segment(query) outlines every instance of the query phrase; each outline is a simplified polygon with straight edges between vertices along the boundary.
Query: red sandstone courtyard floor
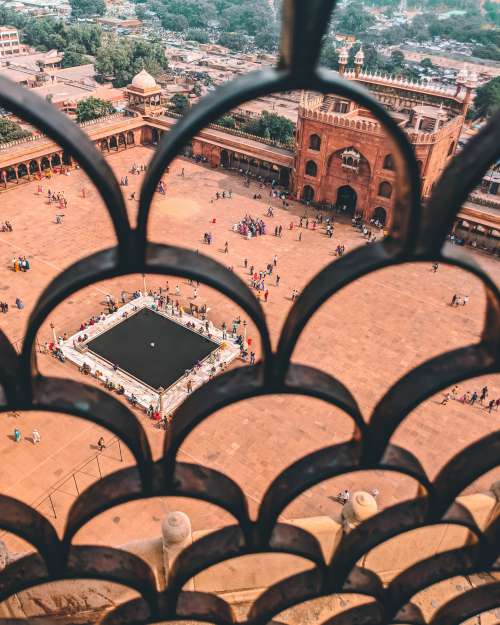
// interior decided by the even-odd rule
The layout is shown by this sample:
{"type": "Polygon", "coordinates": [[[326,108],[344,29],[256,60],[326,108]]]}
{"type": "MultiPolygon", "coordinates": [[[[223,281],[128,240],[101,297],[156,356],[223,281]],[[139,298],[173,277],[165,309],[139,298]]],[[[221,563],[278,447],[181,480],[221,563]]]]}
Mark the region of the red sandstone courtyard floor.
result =
{"type": "MultiPolygon", "coordinates": [[[[435,275],[428,265],[413,264],[377,272],[344,289],[321,308],[304,331],[293,357],[296,361],[319,367],[338,377],[355,394],[366,420],[380,396],[408,369],[441,352],[479,340],[486,302],[480,281],[459,269],[441,266],[435,275]],[[454,292],[469,295],[469,306],[453,309],[448,305],[454,292]]],[[[347,224],[338,224],[332,241],[321,231],[303,230],[300,243],[297,228],[288,230],[289,222],[297,222],[304,209],[297,205],[286,211],[274,200],[275,218],[264,217],[269,201],[251,199],[257,185],[245,188],[238,176],[178,159],[170,169],[167,198],[157,195],[151,214],[149,231],[151,240],[180,244],[212,256],[247,280],[243,260],[262,270],[277,253],[281,286],[269,286],[270,298],[264,306],[274,346],[291,303],[291,289],[301,289],[321,267],[334,260],[333,250],[340,241],[349,250],[365,241],[347,224]],[[264,218],[271,231],[279,223],[285,228],[281,240],[269,235],[247,241],[230,228],[247,213],[264,218]],[[216,191],[232,189],[234,198],[211,202],[216,191]],[[211,231],[215,240],[211,247],[202,244],[203,232],[211,231]],[[226,240],[229,244],[229,255],[221,253],[226,240]]],[[[1,327],[19,348],[29,314],[38,296],[59,271],[80,258],[115,243],[111,225],[98,195],[81,171],[58,177],[44,183],[44,197],[38,196],[36,182],[2,194],[2,218],[12,221],[14,233],[0,233],[0,299],[9,302],[10,312],[0,317],[1,327]],[[62,226],[53,223],[58,209],[46,203],[46,189],[64,192],[69,201],[62,226]],[[11,272],[12,257],[26,254],[33,268],[27,273],[11,272]],[[13,308],[16,296],[26,304],[23,310],[13,308]]],[[[314,399],[276,396],[238,403],[212,416],[187,438],[179,457],[183,461],[200,463],[226,472],[243,487],[254,514],[268,484],[289,463],[313,450],[351,438],[352,424],[342,412],[314,399]]],[[[112,435],[89,423],[68,416],[43,413],[5,414],[0,421],[0,491],[37,506],[60,529],[76,494],[100,476],[132,463],[126,446],[110,445],[97,462],[95,444],[101,433],[111,442],[112,435]],[[42,442],[37,447],[30,441],[33,426],[41,432],[42,442]],[[24,436],[18,445],[11,436],[16,425],[24,436]]],[[[500,413],[453,402],[440,406],[441,394],[417,408],[394,435],[393,441],[416,454],[431,478],[457,451],[498,427],[500,413]]],[[[77,536],[76,541],[117,544],[159,534],[159,522],[169,509],[182,509],[190,515],[195,529],[208,528],[231,522],[231,517],[211,505],[183,500],[164,499],[121,505],[90,522],[77,536]]],[[[330,498],[342,489],[379,489],[381,507],[415,495],[416,485],[410,478],[379,472],[353,474],[325,482],[299,497],[286,509],[283,518],[338,514],[341,507],[330,498]]],[[[131,276],[94,285],[72,296],[52,314],[40,332],[39,342],[50,340],[49,321],[54,323],[59,334],[74,332],[85,319],[102,309],[106,292],[118,299],[121,291],[142,288],[142,277],[131,276]]],[[[207,303],[214,323],[228,322],[241,311],[226,298],[201,284],[198,301],[207,303]]],[[[152,153],[148,148],[137,148],[108,157],[119,179],[126,174],[133,162],[146,163],[152,153]]],[[[45,355],[37,355],[43,374],[82,379],[72,364],[62,364],[45,355]]],[[[193,288],[174,277],[147,276],[148,287],[181,285],[181,300],[189,303],[193,288]]],[[[500,397],[500,385],[497,375],[460,384],[461,391],[480,389],[486,383],[492,397],[500,397]]],[[[148,435],[155,457],[161,453],[163,434],[141,413],[136,413],[148,435]]],[[[133,222],[138,202],[128,199],[144,178],[130,175],[126,202],[133,222]]],[[[500,279],[500,264],[478,253],[476,260],[488,269],[495,280],[500,279]]],[[[467,490],[487,489],[497,475],[491,472],[467,490]]],[[[19,540],[3,535],[12,550],[25,548],[19,540]]],[[[248,334],[258,343],[255,329],[249,324],[248,334]]]]}

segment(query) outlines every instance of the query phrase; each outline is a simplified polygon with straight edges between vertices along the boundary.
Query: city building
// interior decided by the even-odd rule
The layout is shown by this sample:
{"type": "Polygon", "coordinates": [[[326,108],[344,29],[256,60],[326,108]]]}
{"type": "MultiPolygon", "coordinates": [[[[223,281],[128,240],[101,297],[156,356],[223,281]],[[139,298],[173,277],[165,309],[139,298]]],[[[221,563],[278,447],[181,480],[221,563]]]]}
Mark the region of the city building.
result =
{"type": "Polygon", "coordinates": [[[0,57],[15,55],[21,53],[21,47],[18,30],[15,28],[6,26],[2,26],[0,29],[0,57]]]}
{"type": "MultiPolygon", "coordinates": [[[[339,206],[348,214],[362,214],[365,220],[375,219],[385,224],[391,219],[395,196],[396,165],[387,132],[368,110],[345,98],[334,96],[303,93],[300,101],[296,140],[296,150],[292,186],[294,194],[305,201],[339,206]]],[[[355,71],[346,71],[348,52],[346,47],[340,51],[340,74],[368,88],[391,112],[398,125],[405,131],[414,148],[422,180],[422,195],[425,200],[430,195],[434,185],[456,150],[473,90],[477,83],[476,74],[464,71],[458,75],[456,89],[446,89],[440,86],[412,82],[401,79],[361,71],[364,58],[361,50],[355,55],[355,71]]]]}

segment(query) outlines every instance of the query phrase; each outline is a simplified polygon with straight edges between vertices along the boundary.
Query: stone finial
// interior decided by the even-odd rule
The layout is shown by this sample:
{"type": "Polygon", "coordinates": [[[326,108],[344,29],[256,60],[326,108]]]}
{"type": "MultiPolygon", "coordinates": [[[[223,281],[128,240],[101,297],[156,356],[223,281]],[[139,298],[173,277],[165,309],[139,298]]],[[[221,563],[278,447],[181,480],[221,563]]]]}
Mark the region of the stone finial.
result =
{"type": "MultiPolygon", "coordinates": [[[[175,511],[167,514],[162,523],[163,562],[165,578],[168,585],[169,576],[173,563],[178,555],[183,549],[191,544],[192,540],[191,525],[189,517],[184,513],[179,511],[175,511]]],[[[194,590],[193,580],[190,580],[187,585],[188,590],[194,590]]]]}
{"type": "Polygon", "coordinates": [[[364,521],[376,514],[378,510],[378,506],[376,500],[370,493],[363,491],[356,491],[353,494],[349,502],[344,505],[342,512],[342,516],[344,531],[347,532],[355,528],[364,521]]]}
{"type": "Polygon", "coordinates": [[[162,537],[165,545],[170,545],[182,543],[191,535],[191,525],[189,517],[184,513],[179,511],[175,511],[167,514],[162,523],[162,537]]]}

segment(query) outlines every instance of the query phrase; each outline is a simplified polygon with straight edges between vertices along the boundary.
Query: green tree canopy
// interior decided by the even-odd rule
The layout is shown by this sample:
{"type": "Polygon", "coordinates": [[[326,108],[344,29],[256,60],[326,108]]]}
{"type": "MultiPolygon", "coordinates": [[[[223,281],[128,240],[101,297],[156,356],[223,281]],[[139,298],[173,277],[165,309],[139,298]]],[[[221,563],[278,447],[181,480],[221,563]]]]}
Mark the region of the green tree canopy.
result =
{"type": "Polygon", "coordinates": [[[243,125],[242,130],[247,133],[277,141],[286,144],[293,142],[294,136],[295,126],[292,121],[285,117],[274,113],[263,111],[261,115],[257,118],[249,121],[243,125]]]}
{"type": "Polygon", "coordinates": [[[168,63],[161,44],[143,41],[133,41],[129,39],[115,39],[108,41],[106,45],[99,48],[96,55],[96,72],[105,79],[112,79],[115,87],[123,87],[131,83],[132,79],[141,69],[145,69],[153,75],[156,75],[168,67],[168,63]]]}
{"type": "Polygon", "coordinates": [[[111,103],[105,100],[91,96],[84,100],[78,101],[76,112],[76,120],[80,123],[106,116],[115,112],[115,109],[111,103]]]}
{"type": "Polygon", "coordinates": [[[366,10],[361,2],[351,2],[340,14],[337,23],[339,32],[356,34],[364,32],[375,23],[375,18],[369,13],[366,10]]]}
{"type": "Polygon", "coordinates": [[[275,51],[278,45],[279,38],[278,33],[274,30],[269,29],[265,29],[255,35],[254,42],[257,47],[269,52],[275,51]]]}
{"type": "Polygon", "coordinates": [[[170,101],[172,106],[173,111],[179,114],[184,114],[188,110],[189,106],[189,99],[183,94],[178,93],[173,96],[170,101]]]}
{"type": "Polygon", "coordinates": [[[186,39],[189,40],[196,41],[203,44],[209,42],[210,38],[209,34],[207,30],[202,28],[189,28],[186,32],[186,39]]]}
{"type": "Polygon", "coordinates": [[[30,136],[32,135],[29,131],[25,130],[18,124],[12,121],[3,115],[0,119],[0,143],[12,141],[30,136]]]}
{"type": "Polygon", "coordinates": [[[86,17],[98,15],[104,15],[106,11],[106,7],[105,0],[69,0],[70,5],[73,18],[74,17],[86,17]]]}
{"type": "Polygon", "coordinates": [[[188,27],[188,22],[187,18],[183,15],[179,15],[172,13],[166,13],[161,17],[161,21],[163,28],[176,32],[181,32],[185,31],[188,27]]]}
{"type": "Polygon", "coordinates": [[[500,77],[495,77],[477,89],[474,104],[474,115],[476,118],[485,117],[489,117],[499,110],[500,110],[500,77]]]}
{"type": "Polygon", "coordinates": [[[73,67],[84,64],[88,62],[88,58],[80,52],[73,50],[68,50],[64,52],[64,56],[61,65],[64,68],[73,67]]]}
{"type": "Polygon", "coordinates": [[[219,35],[218,43],[222,46],[226,47],[231,50],[236,51],[242,51],[245,47],[247,42],[246,38],[242,33],[230,32],[224,32],[219,35]]]}
{"type": "Polygon", "coordinates": [[[234,118],[230,115],[226,115],[222,117],[217,121],[217,124],[224,127],[233,129],[236,128],[236,122],[234,118]]]}

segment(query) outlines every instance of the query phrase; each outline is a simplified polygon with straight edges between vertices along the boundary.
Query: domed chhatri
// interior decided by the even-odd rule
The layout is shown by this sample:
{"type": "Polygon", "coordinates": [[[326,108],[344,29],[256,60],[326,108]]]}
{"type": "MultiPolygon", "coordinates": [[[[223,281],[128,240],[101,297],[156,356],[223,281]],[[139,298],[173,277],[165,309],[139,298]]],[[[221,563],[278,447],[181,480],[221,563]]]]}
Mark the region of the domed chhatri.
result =
{"type": "Polygon", "coordinates": [[[152,75],[148,73],[144,68],[139,73],[134,76],[132,80],[132,86],[141,89],[149,89],[158,87],[156,81],[152,75]]]}
{"type": "Polygon", "coordinates": [[[154,77],[143,68],[139,73],[134,76],[130,84],[126,87],[125,92],[128,102],[128,109],[130,112],[137,113],[144,115],[157,115],[162,112],[161,105],[161,88],[157,83],[154,77]]]}

